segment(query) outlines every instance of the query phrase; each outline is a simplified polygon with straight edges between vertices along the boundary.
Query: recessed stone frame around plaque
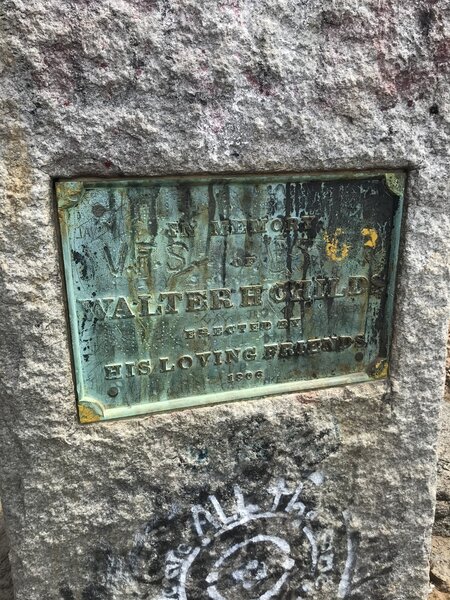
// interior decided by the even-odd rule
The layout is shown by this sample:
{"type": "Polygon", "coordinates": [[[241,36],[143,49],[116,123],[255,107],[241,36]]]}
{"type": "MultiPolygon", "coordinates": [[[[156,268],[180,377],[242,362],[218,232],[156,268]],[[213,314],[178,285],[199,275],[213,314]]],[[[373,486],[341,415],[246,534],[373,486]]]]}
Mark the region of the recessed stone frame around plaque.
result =
{"type": "Polygon", "coordinates": [[[371,380],[387,377],[405,175],[402,171],[267,175],[152,178],[141,180],[115,180],[87,179],[57,182],[56,186],[80,422],[90,422],[371,380]]]}

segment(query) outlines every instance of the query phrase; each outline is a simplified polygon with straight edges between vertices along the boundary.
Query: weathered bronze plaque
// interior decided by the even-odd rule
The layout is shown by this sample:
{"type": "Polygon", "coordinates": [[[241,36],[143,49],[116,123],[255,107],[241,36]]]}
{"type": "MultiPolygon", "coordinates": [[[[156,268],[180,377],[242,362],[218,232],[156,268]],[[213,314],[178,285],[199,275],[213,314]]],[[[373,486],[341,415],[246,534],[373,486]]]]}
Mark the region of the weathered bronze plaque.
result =
{"type": "Polygon", "coordinates": [[[341,173],[277,176],[167,178],[142,180],[83,180],[58,182],[57,191],[79,411],[81,422],[130,416],[153,412],[387,377],[387,370],[404,177],[402,172],[386,173],[341,173]]]}

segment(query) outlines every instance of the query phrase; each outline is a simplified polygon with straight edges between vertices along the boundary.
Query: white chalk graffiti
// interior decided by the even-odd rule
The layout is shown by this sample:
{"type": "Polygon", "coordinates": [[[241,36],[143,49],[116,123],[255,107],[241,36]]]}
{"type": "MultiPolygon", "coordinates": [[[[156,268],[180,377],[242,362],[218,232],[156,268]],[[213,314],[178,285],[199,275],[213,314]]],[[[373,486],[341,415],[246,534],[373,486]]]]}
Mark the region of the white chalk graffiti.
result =
{"type": "MultiPolygon", "coordinates": [[[[264,491],[264,506],[247,502],[239,485],[234,486],[232,501],[220,503],[215,495],[209,496],[206,505],[192,505],[192,528],[195,534],[193,543],[180,545],[166,555],[164,598],[175,600],[191,600],[202,598],[213,600],[267,600],[280,598],[290,584],[294,585],[297,600],[306,598],[328,581],[334,565],[333,531],[320,524],[320,516],[302,496],[304,485],[289,486],[281,478],[264,491]]],[[[308,479],[309,488],[322,485],[324,477],[316,471],[308,479]]]]}

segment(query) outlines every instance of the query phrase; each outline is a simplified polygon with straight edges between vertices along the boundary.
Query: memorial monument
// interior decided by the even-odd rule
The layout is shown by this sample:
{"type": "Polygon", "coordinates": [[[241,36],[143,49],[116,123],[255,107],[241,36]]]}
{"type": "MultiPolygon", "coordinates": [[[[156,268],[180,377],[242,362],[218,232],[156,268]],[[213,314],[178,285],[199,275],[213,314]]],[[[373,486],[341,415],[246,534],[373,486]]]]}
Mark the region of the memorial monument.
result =
{"type": "Polygon", "coordinates": [[[6,0],[2,13],[2,103],[0,169],[2,329],[0,431],[0,495],[8,528],[15,593],[18,600],[267,600],[272,599],[425,600],[428,592],[428,561],[434,508],[437,426],[443,387],[449,304],[449,55],[448,18],[444,1],[398,3],[382,0],[356,2],[223,0],[219,2],[143,0],[21,2],[6,0]]]}

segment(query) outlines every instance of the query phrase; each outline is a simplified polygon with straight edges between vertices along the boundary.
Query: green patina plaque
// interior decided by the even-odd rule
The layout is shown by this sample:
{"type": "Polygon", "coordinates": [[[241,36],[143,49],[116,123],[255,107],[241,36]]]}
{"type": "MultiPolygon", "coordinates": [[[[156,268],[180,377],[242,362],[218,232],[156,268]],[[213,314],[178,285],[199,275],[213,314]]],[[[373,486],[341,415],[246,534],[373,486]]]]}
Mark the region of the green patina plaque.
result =
{"type": "Polygon", "coordinates": [[[354,382],[387,377],[395,272],[399,242],[404,176],[403,172],[383,173],[327,173],[299,175],[155,178],[144,180],[88,180],[61,181],[56,185],[80,421],[88,422],[354,382]]]}

